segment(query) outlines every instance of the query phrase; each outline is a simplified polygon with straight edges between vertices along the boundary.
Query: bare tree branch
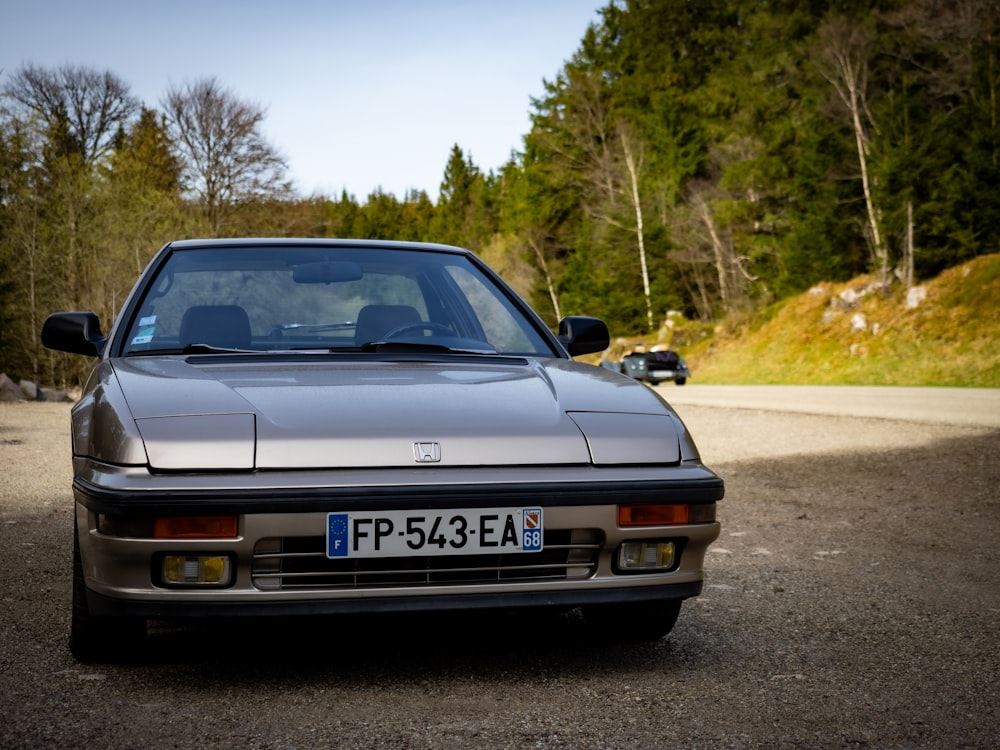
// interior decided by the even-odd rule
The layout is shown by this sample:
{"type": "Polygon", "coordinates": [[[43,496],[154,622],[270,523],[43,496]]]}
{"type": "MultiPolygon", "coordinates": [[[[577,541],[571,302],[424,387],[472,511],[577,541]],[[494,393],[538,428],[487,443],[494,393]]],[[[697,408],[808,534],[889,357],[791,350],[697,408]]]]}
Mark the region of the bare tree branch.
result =
{"type": "Polygon", "coordinates": [[[64,124],[77,145],[85,164],[92,164],[112,150],[117,130],[128,122],[138,109],[138,100],[129,94],[129,87],[114,74],[80,66],[65,65],[57,70],[49,70],[29,64],[16,71],[6,89],[6,93],[14,100],[36,115],[53,131],[64,124]]]}
{"type": "Polygon", "coordinates": [[[238,99],[233,93],[223,88],[215,78],[205,78],[181,88],[171,86],[162,105],[165,109],[170,127],[188,162],[185,174],[189,189],[196,193],[204,202],[210,223],[217,234],[221,232],[228,207],[237,202],[285,197],[291,192],[290,184],[284,181],[287,168],[285,160],[264,138],[260,128],[266,113],[260,105],[238,99]]]}
{"type": "Polygon", "coordinates": [[[883,282],[888,276],[888,252],[883,239],[880,224],[880,213],[875,204],[868,167],[870,140],[869,129],[877,134],[878,130],[867,104],[868,60],[872,53],[873,37],[868,30],[844,17],[832,16],[821,25],[819,32],[821,43],[816,62],[818,71],[831,84],[850,117],[855,138],[868,219],[868,232],[873,254],[883,282]]]}

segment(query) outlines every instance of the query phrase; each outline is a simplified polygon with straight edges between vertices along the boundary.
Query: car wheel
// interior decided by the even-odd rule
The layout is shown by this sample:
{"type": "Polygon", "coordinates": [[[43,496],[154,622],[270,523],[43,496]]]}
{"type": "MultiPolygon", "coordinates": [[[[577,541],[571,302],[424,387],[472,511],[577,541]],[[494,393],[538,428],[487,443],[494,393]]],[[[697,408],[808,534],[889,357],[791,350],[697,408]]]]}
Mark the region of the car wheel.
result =
{"type": "Polygon", "coordinates": [[[591,605],[583,608],[584,617],[589,627],[600,637],[618,641],[638,641],[655,640],[663,637],[671,631],[677,621],[681,607],[681,600],[662,601],[607,605],[591,605]]]}
{"type": "Polygon", "coordinates": [[[77,530],[74,525],[73,550],[73,576],[71,622],[69,644],[71,652],[76,659],[85,663],[120,661],[135,654],[145,640],[146,624],[144,619],[98,617],[91,614],[87,605],[85,584],[77,530]]]}
{"type": "Polygon", "coordinates": [[[676,378],[675,381],[674,381],[676,385],[681,386],[685,385],[687,379],[685,378],[676,378]]]}

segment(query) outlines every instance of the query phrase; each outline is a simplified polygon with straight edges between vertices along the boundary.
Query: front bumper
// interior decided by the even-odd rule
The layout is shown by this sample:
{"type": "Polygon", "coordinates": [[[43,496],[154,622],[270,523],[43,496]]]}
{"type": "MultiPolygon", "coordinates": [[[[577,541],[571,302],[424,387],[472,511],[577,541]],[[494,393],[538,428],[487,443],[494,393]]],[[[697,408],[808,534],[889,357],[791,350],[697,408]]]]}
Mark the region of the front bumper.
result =
{"type": "Polygon", "coordinates": [[[354,599],[288,601],[276,602],[184,601],[136,600],[113,597],[87,590],[87,602],[90,613],[97,616],[121,616],[163,619],[241,617],[308,616],[450,611],[480,609],[500,609],[538,608],[571,609],[579,606],[603,604],[622,604],[684,599],[700,595],[702,588],[702,581],[692,583],[661,585],[637,588],[581,590],[548,592],[532,591],[449,595],[427,594],[417,597],[372,596],[354,599]]]}
{"type": "Polygon", "coordinates": [[[329,476],[228,476],[212,478],[214,486],[206,488],[204,475],[153,476],[141,470],[91,464],[75,481],[77,526],[88,607],[93,614],[154,618],[357,613],[485,608],[558,607],[688,598],[701,592],[705,551],[721,530],[717,522],[621,529],[617,523],[617,503],[689,503],[705,506],[723,498],[723,481],[700,465],[615,470],[543,471],[501,471],[462,470],[419,474],[424,483],[408,482],[409,474],[382,472],[376,485],[371,477],[340,475],[334,487],[329,476]],[[469,562],[459,559],[405,560],[406,568],[347,574],[315,549],[322,543],[327,513],[355,509],[501,507],[516,505],[542,505],[545,513],[546,548],[566,547],[565,558],[520,565],[529,556],[522,554],[512,568],[509,561],[469,562]],[[161,539],[116,530],[134,528],[134,521],[165,515],[213,515],[221,512],[238,516],[237,537],[225,539],[161,539]],[[169,588],[158,579],[156,561],[166,555],[224,555],[233,561],[233,579],[223,588],[169,588]],[[670,570],[623,574],[615,570],[614,554],[622,541],[673,540],[679,552],[670,570]],[[535,566],[536,571],[510,573],[535,566]]]}

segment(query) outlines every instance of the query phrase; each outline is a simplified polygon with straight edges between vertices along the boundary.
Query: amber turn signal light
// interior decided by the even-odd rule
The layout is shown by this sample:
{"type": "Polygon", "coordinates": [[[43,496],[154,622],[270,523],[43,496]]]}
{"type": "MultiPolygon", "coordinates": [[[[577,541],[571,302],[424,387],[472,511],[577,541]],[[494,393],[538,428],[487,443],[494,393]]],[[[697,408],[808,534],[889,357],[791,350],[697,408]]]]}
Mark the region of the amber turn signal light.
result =
{"type": "Polygon", "coordinates": [[[154,524],[154,537],[161,539],[232,538],[237,537],[238,523],[238,516],[197,516],[195,517],[164,517],[156,518],[154,524]]]}
{"type": "Polygon", "coordinates": [[[618,509],[618,525],[623,527],[673,525],[689,523],[689,506],[684,504],[670,504],[668,505],[621,505],[618,509]]]}
{"type": "Polygon", "coordinates": [[[703,504],[662,504],[640,505],[618,505],[618,526],[623,527],[636,527],[676,525],[694,523],[707,523],[715,521],[715,503],[703,504]]]}

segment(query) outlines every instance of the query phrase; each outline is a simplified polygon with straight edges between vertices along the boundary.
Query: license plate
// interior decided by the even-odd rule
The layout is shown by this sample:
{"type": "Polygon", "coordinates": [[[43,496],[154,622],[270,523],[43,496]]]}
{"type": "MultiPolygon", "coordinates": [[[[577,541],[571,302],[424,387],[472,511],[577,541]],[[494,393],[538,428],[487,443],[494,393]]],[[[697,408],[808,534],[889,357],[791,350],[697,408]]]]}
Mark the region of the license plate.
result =
{"type": "Polygon", "coordinates": [[[429,556],[539,552],[543,546],[543,513],[540,507],[526,508],[508,508],[387,511],[333,513],[327,514],[327,557],[338,558],[429,556]]]}

